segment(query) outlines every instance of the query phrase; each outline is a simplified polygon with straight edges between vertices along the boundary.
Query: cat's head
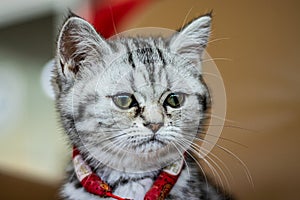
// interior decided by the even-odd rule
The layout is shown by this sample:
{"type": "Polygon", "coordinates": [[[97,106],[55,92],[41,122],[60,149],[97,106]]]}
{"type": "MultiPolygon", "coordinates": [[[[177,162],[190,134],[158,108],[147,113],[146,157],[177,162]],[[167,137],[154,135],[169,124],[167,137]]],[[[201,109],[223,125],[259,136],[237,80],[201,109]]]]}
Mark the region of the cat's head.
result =
{"type": "Polygon", "coordinates": [[[138,37],[134,38],[118,37],[106,40],[98,34],[89,23],[78,17],[71,17],[65,22],[59,35],[57,46],[56,65],[54,72],[53,82],[56,92],[56,102],[63,126],[72,143],[93,161],[99,161],[106,165],[124,170],[151,170],[162,167],[178,159],[189,146],[200,129],[204,119],[205,111],[210,102],[209,94],[201,73],[201,56],[209,38],[211,23],[211,15],[205,15],[194,20],[168,39],[148,37],[138,37]]]}

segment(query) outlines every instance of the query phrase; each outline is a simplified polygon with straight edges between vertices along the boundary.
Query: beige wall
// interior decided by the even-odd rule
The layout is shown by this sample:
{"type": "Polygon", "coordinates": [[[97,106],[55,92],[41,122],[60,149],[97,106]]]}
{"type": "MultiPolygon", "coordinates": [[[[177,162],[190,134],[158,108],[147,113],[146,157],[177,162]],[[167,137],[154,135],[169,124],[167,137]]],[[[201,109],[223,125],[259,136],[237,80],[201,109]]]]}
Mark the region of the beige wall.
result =
{"type": "Polygon", "coordinates": [[[299,190],[300,168],[299,152],[300,140],[299,128],[300,74],[300,11],[300,3],[294,0],[284,1],[244,1],[236,0],[222,1],[212,0],[208,1],[194,0],[163,0],[158,2],[145,12],[139,13],[135,20],[125,25],[127,27],[160,26],[174,29],[180,27],[187,15],[188,20],[212,10],[214,14],[213,27],[213,33],[211,40],[217,39],[221,40],[210,43],[208,47],[209,54],[215,58],[227,58],[232,61],[217,60],[215,61],[224,79],[227,95],[227,120],[233,120],[227,122],[226,126],[239,126],[243,128],[235,128],[225,127],[221,137],[236,141],[248,147],[244,147],[221,139],[219,144],[229,149],[246,163],[251,173],[254,184],[254,190],[250,185],[241,165],[236,160],[218,148],[213,151],[223,160],[230,170],[233,178],[227,173],[231,190],[240,200],[266,199],[279,200],[298,199],[300,194],[299,190]]]}

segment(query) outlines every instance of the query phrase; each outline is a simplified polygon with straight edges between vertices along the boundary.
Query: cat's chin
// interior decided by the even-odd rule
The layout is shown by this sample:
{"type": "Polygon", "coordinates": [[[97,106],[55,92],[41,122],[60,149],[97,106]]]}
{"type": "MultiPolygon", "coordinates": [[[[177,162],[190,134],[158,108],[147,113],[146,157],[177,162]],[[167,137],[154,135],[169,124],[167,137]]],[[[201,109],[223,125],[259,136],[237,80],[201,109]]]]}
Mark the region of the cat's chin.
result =
{"type": "MultiPolygon", "coordinates": [[[[181,158],[184,152],[178,152],[178,150],[171,145],[162,144],[161,143],[162,147],[155,149],[148,149],[150,150],[145,149],[144,152],[130,151],[123,151],[126,153],[120,154],[113,152],[110,153],[106,152],[94,152],[96,151],[91,152],[94,158],[99,161],[103,165],[116,170],[131,173],[141,173],[154,171],[159,170],[171,164],[177,160],[181,158]]],[[[153,141],[154,145],[158,146],[157,142],[153,141]]],[[[152,142],[147,144],[151,145],[152,142]]]]}
{"type": "Polygon", "coordinates": [[[142,153],[144,154],[151,153],[155,154],[161,152],[159,151],[164,151],[169,146],[166,143],[156,139],[151,139],[145,142],[141,142],[141,143],[136,145],[132,147],[133,151],[137,153],[142,153]]]}

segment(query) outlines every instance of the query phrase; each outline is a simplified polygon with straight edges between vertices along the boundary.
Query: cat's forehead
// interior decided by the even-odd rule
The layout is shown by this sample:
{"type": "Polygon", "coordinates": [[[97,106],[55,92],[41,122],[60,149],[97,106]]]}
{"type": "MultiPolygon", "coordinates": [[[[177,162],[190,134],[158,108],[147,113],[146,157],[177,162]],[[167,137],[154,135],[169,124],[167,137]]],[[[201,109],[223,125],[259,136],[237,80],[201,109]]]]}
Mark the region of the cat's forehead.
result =
{"type": "Polygon", "coordinates": [[[107,60],[106,65],[102,71],[95,76],[97,88],[105,95],[114,95],[120,93],[139,93],[148,98],[158,98],[166,91],[170,91],[188,93],[198,93],[201,88],[201,83],[198,78],[200,74],[199,70],[190,62],[179,55],[175,55],[170,52],[166,46],[165,42],[160,38],[122,38],[117,41],[114,41],[114,52],[107,60]]]}

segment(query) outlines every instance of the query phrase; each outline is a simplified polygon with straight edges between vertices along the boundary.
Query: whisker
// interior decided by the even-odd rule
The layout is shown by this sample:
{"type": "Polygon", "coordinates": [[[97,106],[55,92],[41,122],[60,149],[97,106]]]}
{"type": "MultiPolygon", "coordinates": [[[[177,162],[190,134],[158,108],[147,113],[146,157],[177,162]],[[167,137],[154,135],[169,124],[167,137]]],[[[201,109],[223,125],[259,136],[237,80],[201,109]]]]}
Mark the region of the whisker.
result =
{"type": "Polygon", "coordinates": [[[208,135],[212,137],[213,137],[226,141],[233,143],[245,148],[249,148],[248,146],[236,141],[226,138],[222,137],[223,136],[218,136],[211,134],[205,133],[207,132],[200,132],[202,131],[198,132],[198,135],[208,135]]]}
{"type": "Polygon", "coordinates": [[[220,77],[217,75],[213,73],[205,72],[201,73],[205,76],[211,76],[216,78],[220,80],[221,81],[222,81],[222,77],[220,77]]]}
{"type": "MultiPolygon", "coordinates": [[[[228,188],[230,188],[230,185],[228,179],[226,175],[223,171],[221,167],[211,158],[209,157],[208,153],[210,153],[210,152],[206,150],[207,149],[201,147],[197,144],[193,143],[191,146],[195,151],[196,154],[198,150],[199,152],[197,153],[202,154],[202,151],[206,151],[207,153],[207,157],[219,170],[222,174],[223,178],[224,177],[227,187],[228,188]]],[[[216,156],[215,156],[211,153],[212,156],[217,158],[216,159],[220,162],[221,162],[227,171],[228,172],[229,170],[223,161],[222,161],[216,156]]],[[[205,154],[203,154],[202,156],[203,158],[205,154]]],[[[184,139],[186,140],[187,139],[183,138],[184,139]]],[[[224,187],[223,185],[222,187],[224,187]]]]}
{"type": "Polygon", "coordinates": [[[117,148],[117,152],[114,154],[119,155],[119,154],[123,149],[118,147],[122,146],[123,142],[124,143],[126,142],[123,140],[117,140],[115,141],[114,141],[113,145],[111,145],[108,149],[104,151],[104,154],[107,156],[102,159],[103,160],[102,163],[105,161],[107,161],[111,155],[110,154],[106,154],[106,152],[108,152],[112,150],[116,150],[117,148]]]}
{"type": "Polygon", "coordinates": [[[207,42],[207,44],[208,44],[219,41],[227,40],[231,39],[227,37],[221,37],[223,38],[219,38],[213,39],[207,42]]]}
{"type": "MultiPolygon", "coordinates": [[[[126,154],[127,156],[128,151],[124,150],[123,148],[119,148],[119,151],[115,154],[118,155],[122,153],[123,153],[120,158],[121,159],[118,159],[121,164],[124,158],[126,154]]],[[[126,141],[122,140],[121,139],[121,143],[119,144],[121,147],[125,145],[124,144],[126,144],[126,141]],[[122,143],[123,142],[123,145],[122,143]]]]}
{"type": "Polygon", "coordinates": [[[217,119],[219,119],[226,122],[236,123],[240,123],[237,121],[231,120],[227,118],[223,118],[218,116],[213,113],[207,113],[204,115],[208,115],[217,119]]]}
{"type": "Polygon", "coordinates": [[[180,30],[182,30],[186,23],[187,19],[193,8],[194,7],[191,7],[185,17],[181,27],[180,30]]]}
{"type": "Polygon", "coordinates": [[[115,23],[115,21],[112,9],[111,3],[109,3],[109,7],[112,21],[114,30],[116,35],[118,35],[118,33],[115,23]]]}
{"type": "Polygon", "coordinates": [[[229,155],[234,158],[242,165],[245,172],[247,178],[251,186],[254,188],[253,180],[252,178],[249,170],[245,163],[237,156],[232,152],[226,148],[221,146],[222,145],[214,144],[213,144],[205,140],[198,138],[193,138],[196,140],[207,143],[211,145],[214,145],[225,152],[229,155]]]}
{"type": "Polygon", "coordinates": [[[120,137],[124,135],[126,135],[126,133],[122,133],[120,134],[106,138],[105,139],[100,141],[101,143],[106,141],[109,140],[114,139],[120,137]]]}
{"type": "MultiPolygon", "coordinates": [[[[222,180],[216,169],[203,157],[202,161],[203,160],[205,162],[212,172],[214,177],[215,177],[215,182],[219,182],[222,186],[224,189],[224,186],[222,182],[222,180]]],[[[193,149],[188,149],[190,150],[197,155],[200,152],[198,152],[193,149]]],[[[179,140],[181,141],[177,141],[177,142],[181,142],[182,145],[183,142],[183,146],[185,144],[183,140],[179,140]]],[[[194,158],[194,155],[193,158],[197,163],[198,161],[198,160],[194,158]]],[[[178,144],[180,145],[179,143],[178,144]]]]}
{"type": "Polygon", "coordinates": [[[215,61],[220,61],[218,60],[223,61],[232,61],[232,59],[219,57],[220,58],[214,58],[202,60],[202,63],[210,62],[215,61]]]}
{"type": "MultiPolygon", "coordinates": [[[[204,177],[207,189],[207,191],[209,187],[208,184],[208,180],[203,168],[202,167],[198,160],[189,152],[187,150],[186,152],[196,163],[199,167],[204,177]]],[[[172,142],[170,143],[176,146],[176,143],[174,142],[172,142]]],[[[177,143],[179,146],[179,147],[184,149],[185,150],[182,146],[177,143]]]]}
{"type": "Polygon", "coordinates": [[[212,125],[208,124],[203,124],[200,126],[207,126],[205,127],[212,126],[223,126],[225,128],[233,128],[243,130],[250,132],[260,133],[259,132],[259,131],[254,129],[246,128],[240,126],[234,125],[224,125],[210,124],[212,125]]]}
{"type": "Polygon", "coordinates": [[[211,155],[219,161],[217,162],[220,162],[222,166],[224,166],[226,171],[230,176],[231,179],[234,180],[233,176],[227,165],[216,155],[214,153],[210,152],[204,148],[198,147],[200,148],[211,155]]]}
{"type": "Polygon", "coordinates": [[[174,146],[182,158],[184,162],[187,167],[188,176],[190,177],[190,172],[189,167],[184,156],[185,155],[182,155],[180,151],[175,144],[173,144],[174,142],[171,141],[171,145],[172,144],[174,145],[172,146],[174,146]]]}
{"type": "MultiPolygon", "coordinates": [[[[226,186],[227,184],[229,188],[229,183],[226,176],[218,164],[212,159],[207,155],[205,159],[203,155],[202,157],[202,161],[203,159],[207,165],[211,168],[214,168],[215,173],[216,173],[220,184],[222,188],[226,188],[224,186],[223,180],[219,173],[218,172],[218,171],[219,170],[224,178],[226,183],[226,186]],[[215,167],[214,167],[215,166],[219,169],[217,170],[216,171],[215,167]],[[210,162],[212,162],[215,165],[213,166],[210,162]],[[210,161],[209,163],[209,161],[207,159],[211,160],[210,161]]],[[[194,148],[189,149],[196,154],[197,153],[201,155],[202,154],[204,153],[200,150],[198,153],[194,148]]]]}

